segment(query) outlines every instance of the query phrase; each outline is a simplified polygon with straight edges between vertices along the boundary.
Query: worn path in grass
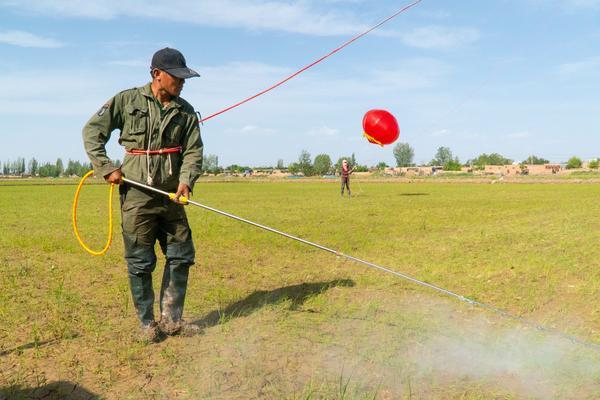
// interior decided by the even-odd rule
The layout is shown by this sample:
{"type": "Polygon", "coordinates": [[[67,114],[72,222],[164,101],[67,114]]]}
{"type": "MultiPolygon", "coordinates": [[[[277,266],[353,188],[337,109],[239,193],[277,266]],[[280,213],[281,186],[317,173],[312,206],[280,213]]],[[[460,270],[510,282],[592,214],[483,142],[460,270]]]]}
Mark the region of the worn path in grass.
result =
{"type": "MultiPolygon", "coordinates": [[[[381,273],[199,209],[188,209],[198,254],[190,283],[186,317],[205,328],[201,337],[169,339],[151,347],[133,342],[135,327],[117,222],[115,242],[107,256],[95,259],[83,253],[74,239],[69,223],[73,186],[0,186],[1,233],[0,240],[0,358],[0,392],[13,397],[28,396],[32,389],[82,398],[94,393],[107,398],[384,398],[592,398],[600,389],[600,362],[597,353],[550,335],[544,335],[381,273]]],[[[596,343],[600,342],[599,203],[600,186],[592,184],[552,185],[362,183],[356,198],[339,198],[337,182],[249,183],[239,182],[198,184],[195,200],[411,275],[596,343]]],[[[105,236],[107,186],[87,186],[81,200],[81,231],[98,248],[105,236]]]]}

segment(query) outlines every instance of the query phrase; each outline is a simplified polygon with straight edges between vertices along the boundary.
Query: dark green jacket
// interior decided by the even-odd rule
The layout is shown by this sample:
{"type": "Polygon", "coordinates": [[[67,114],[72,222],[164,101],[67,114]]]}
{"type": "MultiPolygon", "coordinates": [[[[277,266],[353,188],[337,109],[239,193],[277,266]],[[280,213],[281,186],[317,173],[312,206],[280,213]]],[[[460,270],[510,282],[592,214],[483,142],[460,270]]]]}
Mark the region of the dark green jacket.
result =
{"type": "Polygon", "coordinates": [[[197,116],[192,106],[182,98],[175,98],[161,111],[159,104],[152,94],[149,83],[143,87],[126,90],[116,95],[88,120],[83,130],[83,138],[85,149],[93,165],[96,175],[105,177],[117,169],[111,163],[104,148],[115,128],[120,130],[119,142],[127,150],[138,149],[147,150],[150,136],[150,150],[154,150],[182,146],[182,152],[156,155],[125,155],[121,170],[124,177],[168,191],[176,190],[179,183],[187,184],[191,189],[201,173],[203,146],[197,116]]]}

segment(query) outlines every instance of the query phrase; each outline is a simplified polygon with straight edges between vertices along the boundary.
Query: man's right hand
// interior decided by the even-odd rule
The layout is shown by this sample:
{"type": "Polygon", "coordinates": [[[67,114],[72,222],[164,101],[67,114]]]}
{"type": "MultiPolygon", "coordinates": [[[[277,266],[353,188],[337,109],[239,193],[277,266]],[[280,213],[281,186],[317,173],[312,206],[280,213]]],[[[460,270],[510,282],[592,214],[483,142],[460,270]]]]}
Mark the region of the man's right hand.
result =
{"type": "Polygon", "coordinates": [[[120,185],[122,182],[122,174],[120,169],[117,169],[110,174],[104,177],[106,182],[108,183],[120,185]]]}

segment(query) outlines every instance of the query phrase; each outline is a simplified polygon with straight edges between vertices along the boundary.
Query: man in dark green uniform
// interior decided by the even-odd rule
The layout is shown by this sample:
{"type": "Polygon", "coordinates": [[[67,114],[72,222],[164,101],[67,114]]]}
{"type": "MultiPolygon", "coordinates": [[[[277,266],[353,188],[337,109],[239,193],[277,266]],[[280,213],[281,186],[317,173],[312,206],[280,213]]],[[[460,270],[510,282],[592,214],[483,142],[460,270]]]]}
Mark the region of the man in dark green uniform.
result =
{"type": "Polygon", "coordinates": [[[117,94],[94,114],[83,129],[84,146],[97,174],[103,176],[108,183],[120,184],[122,227],[130,287],[135,307],[142,326],[142,337],[149,341],[158,341],[161,335],[192,334],[199,330],[197,326],[185,323],[182,318],[189,268],[194,263],[195,251],[185,211],[179,196],[189,197],[195,183],[201,172],[203,144],[201,140],[198,119],[193,107],[179,96],[186,78],[200,76],[188,67],[182,54],[175,49],[165,48],[156,52],[152,58],[151,69],[152,81],[143,87],[126,90],[117,94]],[[155,323],[152,273],[156,265],[155,243],[157,239],[166,259],[160,294],[160,321],[155,323]],[[107,156],[105,146],[115,128],[120,130],[119,143],[125,147],[126,156],[120,168],[114,167],[107,156]],[[173,200],[150,191],[122,183],[122,176],[176,194],[173,200]]]}

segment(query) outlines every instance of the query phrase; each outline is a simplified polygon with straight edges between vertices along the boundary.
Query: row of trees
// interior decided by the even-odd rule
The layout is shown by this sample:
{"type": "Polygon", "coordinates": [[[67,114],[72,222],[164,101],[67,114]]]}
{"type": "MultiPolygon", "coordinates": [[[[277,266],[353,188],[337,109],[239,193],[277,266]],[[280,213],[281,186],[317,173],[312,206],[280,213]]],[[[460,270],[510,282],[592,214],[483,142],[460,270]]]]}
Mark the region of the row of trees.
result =
{"type": "Polygon", "coordinates": [[[219,164],[218,155],[210,154],[203,157],[202,172],[212,174],[217,174],[225,172],[234,173],[244,173],[253,169],[250,166],[234,164],[226,167],[221,167],[219,164]]]}
{"type": "MultiPolygon", "coordinates": [[[[296,173],[300,172],[307,176],[331,174],[341,170],[342,159],[346,159],[351,166],[357,171],[367,171],[369,167],[358,165],[354,153],[350,156],[339,157],[335,165],[328,154],[319,154],[312,160],[309,151],[303,150],[300,154],[297,162],[291,163],[288,167],[288,171],[292,173],[296,173]]],[[[503,165],[512,164],[514,161],[497,153],[488,154],[484,153],[475,158],[466,161],[466,163],[461,163],[458,157],[454,156],[449,147],[439,147],[435,155],[427,165],[434,167],[442,167],[447,171],[459,171],[463,166],[467,166],[477,169],[482,169],[487,165],[503,165]]],[[[407,143],[397,143],[393,149],[393,153],[396,160],[396,166],[401,167],[408,167],[415,166],[414,161],[414,149],[407,143]]],[[[550,162],[546,159],[532,155],[522,162],[524,164],[533,164],[542,165],[550,162]]],[[[573,157],[567,165],[567,168],[577,168],[581,167],[582,163],[580,159],[573,157]]],[[[385,162],[380,162],[375,167],[380,170],[384,169],[387,166],[385,162]]],[[[283,160],[278,160],[277,167],[283,168],[283,160]]],[[[595,167],[591,163],[590,167],[595,167]]]]}
{"type": "MultiPolygon", "coordinates": [[[[363,171],[368,171],[368,167],[363,165],[358,165],[356,159],[355,154],[339,157],[335,164],[328,154],[319,154],[313,160],[310,153],[306,150],[302,150],[297,161],[291,163],[287,166],[287,170],[292,173],[301,173],[308,176],[332,174],[341,169],[342,161],[346,158],[351,168],[358,172],[363,171]]],[[[244,173],[253,169],[248,166],[235,164],[225,167],[219,166],[217,155],[206,155],[204,159],[202,171],[211,174],[216,174],[225,172],[234,173],[244,173]]],[[[276,168],[281,170],[286,168],[283,159],[279,159],[276,164],[276,168]]],[[[259,167],[255,169],[269,169],[273,167],[259,167]]],[[[385,163],[379,163],[386,167],[385,163]]]]}
{"type": "MultiPolygon", "coordinates": [[[[290,164],[287,169],[292,173],[302,173],[306,176],[325,175],[341,171],[343,159],[347,160],[350,168],[354,168],[355,172],[368,171],[368,167],[364,165],[359,165],[356,160],[355,154],[353,153],[349,156],[343,156],[339,157],[336,163],[333,163],[331,157],[327,154],[318,154],[313,161],[310,154],[307,150],[302,150],[298,158],[298,161],[290,164]]],[[[278,160],[278,167],[283,164],[283,160],[278,160]]]]}
{"type": "MultiPolygon", "coordinates": [[[[34,176],[45,177],[82,176],[93,168],[91,163],[82,163],[78,161],[68,160],[66,167],[60,157],[53,163],[48,162],[42,163],[33,158],[28,161],[24,158],[20,157],[12,161],[0,162],[0,170],[4,176],[34,176]]],[[[358,165],[355,154],[339,157],[336,163],[333,163],[331,157],[327,154],[319,154],[313,159],[308,151],[302,150],[297,161],[290,164],[287,169],[292,173],[302,173],[307,176],[332,174],[341,170],[342,159],[346,159],[351,167],[357,172],[368,171],[367,165],[358,165]]],[[[512,164],[513,160],[507,158],[497,153],[482,154],[463,163],[452,152],[449,147],[439,147],[434,157],[427,165],[434,167],[439,166],[448,171],[460,170],[463,165],[482,170],[486,165],[503,165],[512,164]]],[[[244,173],[252,169],[248,166],[233,164],[227,167],[220,167],[217,155],[208,154],[204,159],[202,170],[207,173],[216,174],[224,172],[237,173],[244,173]]],[[[392,150],[398,167],[409,167],[414,166],[414,149],[407,143],[397,143],[392,150]]],[[[532,155],[521,162],[521,164],[536,165],[548,164],[549,160],[532,155]]],[[[566,168],[571,169],[581,168],[583,161],[577,157],[572,157],[567,161],[566,168]]],[[[593,160],[587,165],[593,169],[598,169],[599,165],[598,160],[593,160]]],[[[278,159],[276,168],[281,169],[285,168],[283,159],[278,159]]],[[[383,161],[376,165],[376,169],[383,169],[388,166],[383,161]]],[[[114,161],[115,166],[120,165],[120,160],[114,161]]]]}
{"type": "MultiPolygon", "coordinates": [[[[0,164],[2,174],[6,176],[28,176],[50,177],[73,176],[82,176],[93,168],[91,163],[82,163],[78,161],[68,160],[66,167],[61,158],[58,158],[55,163],[46,162],[41,164],[37,159],[33,158],[28,161],[20,157],[13,161],[6,161],[0,164]]],[[[118,159],[114,165],[119,165],[118,159]]]]}
{"type": "MultiPolygon", "coordinates": [[[[465,163],[461,163],[458,157],[455,157],[449,147],[439,147],[433,159],[429,162],[428,166],[440,166],[449,171],[460,170],[462,166],[467,166],[479,169],[483,169],[487,165],[505,165],[512,164],[514,161],[497,153],[488,154],[484,153],[475,158],[467,160],[465,163]]],[[[416,165],[413,163],[414,155],[414,151],[408,143],[397,143],[392,150],[398,167],[408,167],[416,165]]],[[[541,165],[550,163],[550,161],[541,157],[531,155],[521,162],[521,164],[534,165],[541,165]]],[[[577,157],[571,157],[566,164],[567,169],[581,168],[583,161],[577,157]]],[[[598,169],[598,160],[592,160],[589,164],[590,169],[598,169]]]]}
{"type": "MultiPolygon", "coordinates": [[[[428,166],[442,166],[446,170],[459,170],[463,164],[460,161],[458,157],[454,156],[450,148],[442,146],[438,148],[434,158],[429,162],[428,166]]],[[[503,165],[510,164],[514,161],[497,153],[487,154],[484,153],[476,158],[468,160],[464,165],[479,167],[483,167],[486,165],[503,165]]],[[[398,167],[407,167],[414,166],[413,160],[414,156],[414,151],[408,143],[397,143],[393,149],[393,153],[398,167]]],[[[534,156],[529,157],[530,163],[537,163],[541,164],[548,163],[548,161],[534,156]]]]}

